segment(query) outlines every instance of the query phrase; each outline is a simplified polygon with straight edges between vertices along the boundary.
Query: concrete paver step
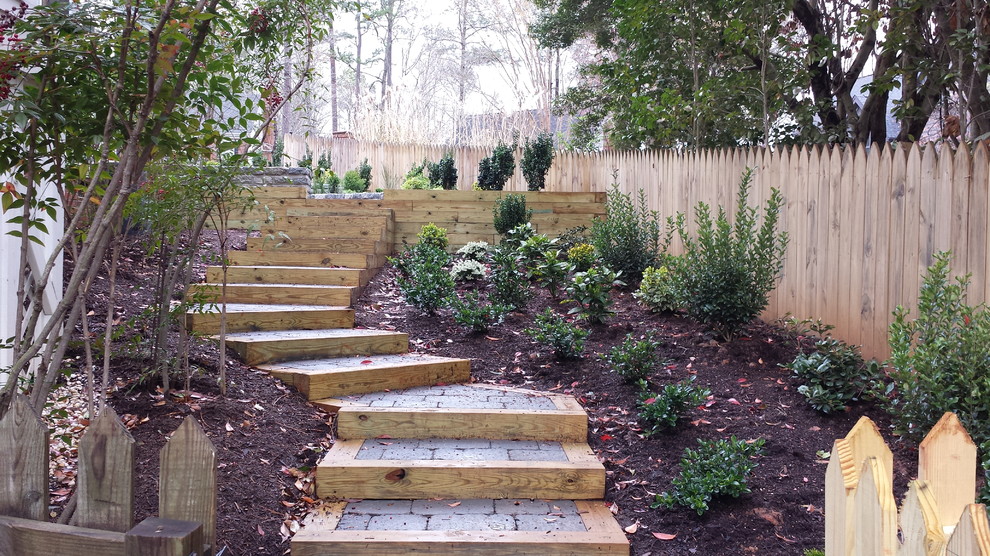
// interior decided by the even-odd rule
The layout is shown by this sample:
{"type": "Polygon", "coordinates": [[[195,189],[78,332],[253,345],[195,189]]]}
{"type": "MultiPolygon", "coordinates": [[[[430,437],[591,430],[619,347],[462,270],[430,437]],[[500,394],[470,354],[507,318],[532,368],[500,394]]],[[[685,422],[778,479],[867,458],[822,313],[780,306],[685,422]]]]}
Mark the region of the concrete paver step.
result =
{"type": "Polygon", "coordinates": [[[568,442],[584,442],[587,436],[587,416],[583,409],[572,396],[484,384],[445,384],[377,392],[334,399],[317,400],[317,404],[337,413],[338,437],[343,439],[374,438],[385,434],[407,438],[471,438],[537,440],[554,440],[568,442]]]}
{"type": "Polygon", "coordinates": [[[599,501],[520,499],[451,499],[389,500],[364,500],[330,503],[306,518],[303,529],[292,539],[292,553],[296,556],[340,554],[357,555],[419,553],[423,554],[500,556],[505,554],[542,556],[565,555],[629,555],[628,540],[604,504],[599,501]]]}
{"type": "Polygon", "coordinates": [[[366,329],[322,329],[320,330],[299,330],[248,332],[227,335],[226,340],[228,347],[234,350],[247,365],[256,365],[272,362],[312,358],[404,353],[408,350],[408,334],[390,331],[366,329]]]}
{"type": "MultiPolygon", "coordinates": [[[[226,328],[228,333],[259,331],[340,328],[352,328],[354,323],[354,310],[348,307],[319,305],[283,305],[261,304],[227,303],[226,308],[226,328]]],[[[205,311],[188,311],[185,316],[187,330],[203,334],[218,334],[220,330],[220,306],[215,306],[205,311]]]]}
{"type": "Polygon", "coordinates": [[[586,444],[533,441],[434,439],[388,439],[341,440],[336,443],[317,467],[316,488],[318,496],[342,498],[408,499],[438,497],[476,497],[513,498],[520,497],[586,499],[597,499],[604,495],[605,469],[586,444]]]}
{"type": "MultiPolygon", "coordinates": [[[[293,385],[310,400],[317,400],[315,404],[335,412],[337,408],[321,399],[330,396],[340,396],[415,386],[466,381],[470,379],[470,360],[405,353],[395,354],[363,355],[356,357],[325,358],[260,365],[259,368],[293,385]]],[[[330,399],[331,403],[345,403],[330,399]]]]}

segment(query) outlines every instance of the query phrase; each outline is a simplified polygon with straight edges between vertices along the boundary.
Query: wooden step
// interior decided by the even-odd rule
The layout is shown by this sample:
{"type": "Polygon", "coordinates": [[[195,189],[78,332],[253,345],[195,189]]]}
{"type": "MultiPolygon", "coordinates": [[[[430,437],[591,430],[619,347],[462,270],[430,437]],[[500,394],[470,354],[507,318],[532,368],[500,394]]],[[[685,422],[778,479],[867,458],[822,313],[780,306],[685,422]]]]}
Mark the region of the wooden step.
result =
{"type": "Polygon", "coordinates": [[[383,255],[391,255],[391,242],[383,240],[361,239],[299,239],[274,237],[247,238],[247,250],[253,250],[310,251],[383,255]]]}
{"type": "MultiPolygon", "coordinates": [[[[286,266],[266,265],[268,266],[228,266],[226,280],[229,283],[255,283],[278,284],[314,285],[357,286],[366,286],[370,278],[370,272],[356,268],[333,268],[286,266]]],[[[216,266],[211,266],[206,269],[206,282],[219,283],[223,281],[223,268],[216,266]]]]}
{"type": "Polygon", "coordinates": [[[384,554],[427,554],[441,556],[565,556],[629,556],[629,541],[603,501],[509,501],[458,499],[454,500],[424,500],[389,504],[382,501],[328,502],[305,518],[302,529],[291,539],[292,556],[376,556],[384,554]],[[479,513],[487,511],[482,504],[496,509],[490,514],[479,513]],[[518,507],[527,508],[515,514],[507,513],[518,507]],[[543,506],[539,510],[531,508],[537,504],[543,506]]]}
{"type": "Polygon", "coordinates": [[[314,251],[267,249],[266,250],[230,251],[228,255],[231,265],[250,266],[293,266],[316,267],[343,267],[375,270],[385,265],[386,259],[385,255],[357,254],[344,254],[327,251],[314,251]]]}
{"type": "Polygon", "coordinates": [[[227,283],[225,296],[221,295],[222,289],[221,284],[215,283],[190,284],[187,295],[202,295],[207,302],[218,303],[225,300],[229,303],[305,305],[351,306],[360,294],[360,288],[348,286],[307,285],[291,284],[251,284],[227,283]]]}
{"type": "Polygon", "coordinates": [[[452,384],[448,384],[371,393],[343,398],[319,400],[316,404],[332,412],[337,411],[337,436],[343,439],[375,438],[384,435],[406,438],[440,438],[530,440],[552,440],[566,442],[584,442],[587,438],[587,414],[573,396],[480,384],[452,384]]]}
{"type": "MultiPolygon", "coordinates": [[[[242,332],[305,329],[353,328],[354,323],[354,310],[346,307],[334,306],[284,305],[244,304],[230,303],[226,306],[227,333],[242,332]]],[[[187,330],[202,334],[218,334],[220,330],[220,307],[215,307],[204,312],[188,311],[184,317],[187,330]]]]}
{"type": "Polygon", "coordinates": [[[381,216],[288,216],[265,225],[260,228],[262,235],[277,235],[282,232],[294,239],[361,239],[386,240],[392,229],[392,218],[381,216]]]}
{"type": "MultiPolygon", "coordinates": [[[[310,360],[264,365],[258,367],[292,385],[310,400],[320,400],[315,403],[326,408],[332,407],[323,398],[359,394],[389,389],[400,389],[417,386],[470,381],[470,360],[439,357],[419,354],[401,354],[310,360]]],[[[330,400],[335,407],[348,402],[337,400],[330,400]]]]}
{"type": "Polygon", "coordinates": [[[226,340],[227,346],[235,351],[247,365],[256,365],[272,362],[296,360],[302,359],[402,353],[408,351],[408,334],[389,331],[362,329],[328,329],[326,330],[300,330],[240,333],[227,335],[226,340]]]}
{"type": "Polygon", "coordinates": [[[605,470],[587,444],[579,443],[564,444],[529,441],[440,440],[390,439],[338,440],[316,468],[316,492],[319,497],[370,499],[470,498],[509,498],[600,499],[604,496],[605,470]],[[399,453],[406,457],[392,457],[399,453]]]}

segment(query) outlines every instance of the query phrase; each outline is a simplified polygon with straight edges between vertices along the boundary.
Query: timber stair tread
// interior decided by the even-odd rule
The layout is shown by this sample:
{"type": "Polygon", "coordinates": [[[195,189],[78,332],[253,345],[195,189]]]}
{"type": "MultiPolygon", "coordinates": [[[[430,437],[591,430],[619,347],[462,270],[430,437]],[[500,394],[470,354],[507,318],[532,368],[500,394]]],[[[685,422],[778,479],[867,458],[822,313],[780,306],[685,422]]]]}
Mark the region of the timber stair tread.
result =
{"type": "Polygon", "coordinates": [[[259,365],[261,369],[292,385],[316,405],[332,411],[337,409],[321,400],[332,396],[342,396],[431,384],[466,381],[470,379],[470,360],[409,353],[397,353],[303,360],[259,365]]]}
{"type": "Polygon", "coordinates": [[[219,283],[204,282],[190,285],[190,291],[202,295],[215,303],[224,302],[301,305],[328,305],[351,306],[360,294],[360,288],[356,286],[323,285],[276,283],[227,283],[225,287],[219,283]]]}
{"type": "Polygon", "coordinates": [[[396,354],[408,351],[408,334],[393,331],[366,329],[320,329],[318,330],[287,330],[233,333],[226,336],[226,344],[247,364],[253,366],[273,362],[305,359],[363,355],[396,354]]]}
{"type": "Polygon", "coordinates": [[[301,530],[292,539],[292,553],[297,556],[310,556],[331,554],[366,555],[410,553],[416,554],[501,556],[507,554],[531,556],[564,555],[628,555],[628,541],[607,508],[601,502],[521,499],[511,500],[452,498],[417,500],[369,500],[330,502],[308,515],[301,530]]]}
{"type": "MultiPolygon", "coordinates": [[[[351,328],[354,323],[354,310],[344,306],[266,304],[226,303],[226,329],[228,333],[304,329],[351,328]]],[[[214,306],[208,309],[199,311],[187,311],[185,318],[186,327],[190,331],[202,334],[218,334],[220,330],[221,306],[214,306]]]]}
{"type": "Polygon", "coordinates": [[[441,384],[415,387],[397,391],[377,392],[314,401],[319,406],[337,413],[337,437],[343,439],[374,438],[384,435],[403,437],[412,436],[435,438],[533,440],[583,442],[587,437],[587,414],[572,396],[482,384],[441,384]]]}
{"type": "Polygon", "coordinates": [[[376,499],[402,499],[463,497],[601,499],[604,495],[605,469],[587,444],[533,441],[470,439],[388,439],[338,440],[316,468],[316,493],[322,497],[376,499]]]}
{"type": "MultiPolygon", "coordinates": [[[[319,267],[280,265],[237,265],[226,268],[227,283],[283,284],[310,285],[365,286],[370,279],[370,274],[366,269],[346,267],[319,267]]],[[[218,283],[222,281],[224,271],[222,267],[212,266],[206,268],[206,281],[212,283],[218,283]]]]}
{"type": "Polygon", "coordinates": [[[259,249],[243,250],[235,250],[228,252],[228,258],[232,266],[283,266],[331,268],[344,267],[376,270],[385,264],[385,255],[371,255],[363,253],[340,253],[325,249],[309,251],[295,250],[280,250],[276,248],[263,250],[259,249]]]}

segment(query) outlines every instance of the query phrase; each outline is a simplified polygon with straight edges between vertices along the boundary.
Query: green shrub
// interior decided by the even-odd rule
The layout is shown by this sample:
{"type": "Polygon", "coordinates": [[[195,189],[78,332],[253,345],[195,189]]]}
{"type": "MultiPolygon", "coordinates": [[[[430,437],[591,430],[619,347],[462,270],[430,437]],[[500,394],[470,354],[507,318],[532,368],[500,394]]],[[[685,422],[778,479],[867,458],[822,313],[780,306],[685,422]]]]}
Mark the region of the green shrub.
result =
{"type": "Polygon", "coordinates": [[[493,255],[491,282],[492,291],[489,297],[496,303],[506,305],[515,310],[520,310],[524,309],[532,295],[529,282],[519,266],[518,261],[513,250],[505,248],[498,248],[493,255]]]}
{"type": "Polygon", "coordinates": [[[337,193],[340,188],[341,180],[332,170],[326,169],[317,169],[313,179],[312,189],[313,193],[337,193]]]}
{"type": "Polygon", "coordinates": [[[813,408],[824,413],[842,412],[849,402],[871,395],[879,378],[879,365],[874,362],[865,362],[857,349],[839,340],[828,338],[824,338],[816,342],[816,350],[808,354],[799,354],[786,368],[790,369],[802,384],[798,388],[798,392],[804,395],[813,408]]]}
{"type": "Polygon", "coordinates": [[[570,271],[571,266],[569,262],[561,258],[560,250],[551,250],[543,254],[543,257],[534,263],[528,268],[527,273],[528,277],[535,280],[546,288],[552,297],[556,300],[561,287],[565,282],[570,271]]]}
{"type": "Polygon", "coordinates": [[[570,248],[567,253],[568,261],[572,263],[576,271],[581,272],[589,270],[595,263],[597,259],[597,255],[593,245],[586,243],[580,243],[570,248]]]}
{"type": "Polygon", "coordinates": [[[420,243],[425,243],[433,246],[441,250],[446,250],[449,244],[449,240],[447,236],[447,229],[439,227],[432,223],[425,224],[417,235],[419,239],[420,243]]]}
{"type": "Polygon", "coordinates": [[[682,306],[682,295],[676,277],[677,259],[671,256],[667,265],[656,267],[648,267],[644,270],[642,280],[638,290],[632,295],[653,312],[675,311],[682,306]]]}
{"type": "Polygon", "coordinates": [[[468,281],[483,280],[486,276],[487,272],[484,264],[478,261],[471,259],[465,259],[454,263],[449,274],[457,282],[468,281]]]}
{"type": "Polygon", "coordinates": [[[688,409],[703,404],[711,394],[709,390],[697,388],[693,384],[694,376],[680,382],[666,385],[656,394],[651,393],[645,380],[640,380],[639,384],[642,390],[638,406],[640,417],[640,424],[647,436],[675,427],[682,416],[688,409]]]}
{"type": "Polygon", "coordinates": [[[544,189],[546,176],[553,162],[554,154],[552,136],[548,133],[540,133],[535,140],[531,142],[527,139],[524,147],[520,165],[529,191],[538,191],[544,189]]]}
{"type": "Polygon", "coordinates": [[[612,348],[605,359],[612,369],[629,382],[634,383],[647,378],[661,362],[662,358],[658,351],[662,344],[652,332],[637,340],[632,334],[628,334],[622,343],[612,348]]]}
{"type": "Polygon", "coordinates": [[[511,177],[515,169],[515,162],[513,152],[517,146],[514,144],[510,146],[500,142],[493,150],[490,156],[482,159],[479,164],[479,171],[477,181],[478,188],[482,190],[502,190],[507,182],[511,177]]]}
{"type": "Polygon", "coordinates": [[[496,232],[503,235],[512,229],[518,226],[529,222],[532,215],[532,210],[527,210],[526,205],[526,197],[522,194],[511,194],[496,199],[493,209],[493,215],[494,225],[496,232]]]}
{"type": "Polygon", "coordinates": [[[544,258],[549,251],[553,250],[557,241],[544,234],[534,234],[521,243],[518,247],[518,253],[523,265],[527,267],[534,265],[544,258]]]}
{"type": "Polygon", "coordinates": [[[372,168],[368,162],[366,157],[359,166],[358,170],[360,177],[364,180],[367,185],[370,185],[372,181],[372,168]]]}
{"type": "Polygon", "coordinates": [[[455,295],[450,298],[448,302],[453,312],[453,318],[456,323],[476,333],[483,333],[488,331],[491,327],[501,323],[507,313],[512,309],[507,306],[498,304],[486,304],[482,302],[480,295],[476,292],[467,292],[462,300],[455,295]]]}
{"type": "Polygon", "coordinates": [[[536,341],[551,348],[555,357],[560,360],[577,359],[582,357],[585,341],[590,332],[567,322],[565,318],[548,307],[544,312],[537,315],[534,321],[534,326],[524,331],[536,341]]]}
{"type": "Polygon", "coordinates": [[[558,237],[559,248],[565,253],[568,253],[570,249],[580,244],[586,244],[589,240],[589,227],[583,225],[570,228],[560,235],[558,237]]]}
{"type": "Polygon", "coordinates": [[[429,178],[432,188],[436,189],[453,190],[457,189],[457,171],[452,153],[448,152],[436,163],[428,163],[429,178]]]}
{"type": "Polygon", "coordinates": [[[526,222],[510,229],[505,235],[499,246],[509,249],[517,249],[530,238],[535,235],[535,230],[530,222],[526,222]]]}
{"type": "MultiPolygon", "coordinates": [[[[900,305],[894,312],[894,320],[889,329],[890,359],[890,412],[896,431],[919,442],[945,412],[954,411],[981,451],[985,476],[990,484],[990,388],[990,314],[985,305],[971,306],[966,303],[969,276],[949,279],[951,253],[937,253],[923,280],[919,296],[917,317],[909,321],[909,311],[900,305]]],[[[990,494],[985,487],[982,496],[990,494]]]]}
{"type": "Polygon", "coordinates": [[[490,245],[486,242],[482,241],[480,242],[470,242],[458,249],[456,253],[468,259],[484,263],[488,260],[490,252],[490,245]]]}
{"type": "Polygon", "coordinates": [[[331,168],[331,152],[328,150],[324,150],[321,154],[318,160],[317,165],[317,169],[320,170],[329,171],[331,168]]]}
{"type": "Polygon", "coordinates": [[[277,139],[273,147],[271,159],[270,166],[275,167],[282,167],[284,164],[284,139],[277,139]]]}
{"type": "Polygon", "coordinates": [[[410,190],[421,190],[432,189],[429,179],[421,175],[415,175],[410,177],[407,177],[401,186],[401,189],[410,190]]]}
{"type": "Polygon", "coordinates": [[[353,193],[357,193],[364,192],[367,188],[368,182],[355,170],[350,170],[345,173],[343,181],[343,187],[346,192],[353,193]]]}
{"type": "Polygon", "coordinates": [[[298,166],[306,168],[312,168],[313,160],[313,154],[307,145],[303,158],[299,160],[298,166]]]}
{"type": "Polygon", "coordinates": [[[646,267],[656,266],[662,253],[666,250],[672,236],[672,230],[665,236],[661,238],[661,222],[657,212],[649,210],[645,194],[641,189],[636,203],[630,194],[622,193],[616,183],[607,194],[605,218],[595,218],[591,231],[591,242],[597,250],[598,256],[606,266],[622,272],[626,276],[633,280],[638,280],[646,267]]]}
{"type": "Polygon", "coordinates": [[[575,273],[570,284],[566,287],[566,292],[569,297],[565,302],[574,302],[578,305],[570,310],[568,314],[574,314],[593,323],[604,323],[606,317],[613,313],[608,309],[613,303],[610,294],[613,287],[626,285],[617,278],[622,273],[613,271],[605,267],[594,267],[586,271],[575,273]]]}
{"type": "Polygon", "coordinates": [[[697,237],[689,237],[682,214],[677,218],[677,228],[685,247],[680,281],[688,314],[693,318],[714,328],[723,338],[731,339],[767,306],[768,298],[783,267],[783,259],[788,241],[786,232],[777,233],[776,229],[783,201],[780,192],[774,188],[764,211],[763,223],[757,230],[757,209],[747,206],[752,171],[747,169],[743,176],[737,199],[737,207],[734,223],[730,223],[724,208],[719,207],[717,219],[712,219],[710,208],[705,203],[699,203],[695,210],[697,237]]]}
{"type": "Polygon", "coordinates": [[[400,290],[409,304],[431,315],[446,304],[447,298],[454,293],[454,281],[444,267],[450,262],[450,255],[440,248],[428,243],[419,243],[412,246],[405,252],[401,262],[392,259],[393,264],[400,268],[401,275],[397,281],[400,290]]]}
{"type": "Polygon", "coordinates": [[[693,509],[700,515],[706,512],[713,497],[725,495],[735,497],[750,492],[747,482],[748,476],[757,465],[753,458],[762,454],[764,438],[749,442],[737,439],[733,436],[728,440],[723,439],[715,440],[698,439],[699,447],[694,450],[690,448],[685,449],[680,463],[681,469],[679,476],[672,480],[673,490],[657,495],[653,507],[672,508],[676,506],[684,506],[693,509]]]}

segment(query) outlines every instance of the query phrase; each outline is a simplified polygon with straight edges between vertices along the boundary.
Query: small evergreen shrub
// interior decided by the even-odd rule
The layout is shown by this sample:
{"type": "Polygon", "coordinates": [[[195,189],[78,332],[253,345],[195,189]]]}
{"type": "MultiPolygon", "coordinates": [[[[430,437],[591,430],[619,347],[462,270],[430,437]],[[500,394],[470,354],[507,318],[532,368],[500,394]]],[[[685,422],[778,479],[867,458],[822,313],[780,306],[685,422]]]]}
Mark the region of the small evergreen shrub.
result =
{"type": "Polygon", "coordinates": [[[400,276],[397,281],[400,290],[408,303],[426,313],[433,314],[447,302],[447,298],[454,293],[454,281],[444,267],[450,262],[450,255],[440,248],[426,242],[416,244],[408,248],[399,261],[392,259],[393,264],[400,269],[400,276]]]}
{"type": "Polygon", "coordinates": [[[568,259],[573,265],[575,270],[579,272],[584,272],[593,267],[597,259],[597,255],[593,245],[586,243],[579,243],[568,250],[567,255],[568,259]]]}
{"type": "Polygon", "coordinates": [[[848,403],[873,394],[879,377],[879,365],[875,362],[865,362],[856,348],[834,338],[823,338],[816,343],[814,352],[798,355],[786,368],[790,369],[802,384],[798,388],[798,392],[805,396],[811,406],[818,411],[825,413],[842,412],[848,403]]]}
{"type": "Polygon", "coordinates": [[[507,182],[511,177],[515,169],[515,162],[513,152],[517,146],[514,144],[510,146],[500,142],[493,150],[490,156],[482,159],[479,164],[479,171],[477,181],[478,188],[482,190],[502,190],[507,182]]]}
{"type": "Polygon", "coordinates": [[[566,281],[571,268],[570,263],[561,257],[561,252],[555,249],[544,253],[542,258],[535,262],[528,268],[527,275],[529,278],[534,279],[540,284],[545,287],[555,300],[558,296],[560,289],[566,281]]]}
{"type": "Polygon", "coordinates": [[[747,206],[752,171],[747,168],[739,188],[734,224],[730,222],[724,208],[720,207],[717,216],[713,221],[709,206],[700,202],[695,209],[696,237],[688,236],[683,215],[679,215],[676,226],[685,248],[680,276],[686,308],[689,316],[711,327],[725,339],[731,339],[767,306],[768,298],[782,269],[788,238],[786,232],[776,232],[783,200],[779,190],[773,189],[765,210],[762,224],[757,229],[757,209],[747,206]]]}
{"type": "Polygon", "coordinates": [[[555,357],[560,360],[577,359],[582,357],[585,341],[590,332],[567,322],[565,318],[548,307],[543,313],[538,314],[534,320],[534,326],[524,331],[536,341],[551,348],[555,357]]]}
{"type": "Polygon", "coordinates": [[[484,280],[487,274],[486,266],[481,262],[471,259],[464,259],[454,263],[450,271],[450,276],[457,282],[484,280]]]}
{"type": "Polygon", "coordinates": [[[401,186],[401,189],[410,190],[420,190],[433,189],[429,179],[421,175],[413,175],[415,176],[407,177],[401,186]]]}
{"type": "Polygon", "coordinates": [[[662,345],[652,332],[637,339],[632,334],[628,334],[622,343],[613,347],[605,359],[612,369],[626,380],[633,383],[646,379],[663,360],[657,349],[662,345]]]}
{"type": "Polygon", "coordinates": [[[532,215],[532,210],[527,210],[526,205],[526,199],[525,195],[519,194],[511,194],[496,199],[493,209],[493,215],[494,225],[496,232],[503,235],[512,229],[518,226],[529,222],[532,215]]]}
{"type": "Polygon", "coordinates": [[[686,448],[680,463],[681,469],[679,476],[672,480],[673,490],[658,494],[652,507],[672,508],[676,506],[684,506],[695,510],[698,515],[703,515],[709,508],[709,504],[715,496],[728,496],[737,497],[750,491],[747,482],[748,476],[757,465],[754,458],[762,454],[765,441],[761,438],[751,442],[737,440],[734,436],[729,439],[708,440],[698,439],[699,445],[697,449],[686,448]]]}
{"type": "Polygon", "coordinates": [[[638,290],[632,295],[653,312],[675,311],[682,306],[682,297],[676,277],[677,259],[670,256],[668,264],[657,267],[648,267],[644,270],[642,280],[638,290]]]}
{"type": "Polygon", "coordinates": [[[305,150],[305,154],[299,161],[298,166],[305,168],[312,168],[313,162],[313,154],[307,145],[305,150]]]}
{"type": "Polygon", "coordinates": [[[358,167],[358,172],[360,176],[365,182],[368,185],[370,185],[372,181],[372,168],[368,162],[366,157],[358,167]]]}
{"type": "Polygon", "coordinates": [[[284,139],[277,139],[272,149],[270,167],[282,167],[284,164],[284,139]]]}
{"type": "Polygon", "coordinates": [[[330,151],[326,150],[321,153],[321,154],[318,160],[317,165],[317,169],[326,171],[331,169],[331,155],[330,151]]]}
{"type": "Polygon", "coordinates": [[[557,237],[558,241],[559,247],[564,253],[568,253],[570,249],[577,245],[589,242],[589,227],[583,225],[570,228],[557,237]]]}
{"type": "Polygon", "coordinates": [[[642,391],[638,406],[641,424],[646,435],[651,436],[665,430],[674,428],[684,413],[689,409],[703,404],[711,394],[709,390],[698,388],[693,385],[694,376],[680,382],[666,385],[656,394],[651,393],[645,380],[638,381],[642,391]]]}
{"type": "Polygon", "coordinates": [[[350,170],[345,173],[343,181],[343,187],[345,192],[354,193],[364,192],[367,188],[368,182],[355,170],[350,170]]]}
{"type": "Polygon", "coordinates": [[[519,264],[514,251],[506,248],[498,248],[493,255],[491,281],[491,291],[490,298],[496,303],[506,305],[515,310],[523,310],[532,296],[529,283],[519,264]]]}
{"type": "Polygon", "coordinates": [[[428,163],[429,178],[432,188],[436,189],[453,190],[457,189],[457,171],[452,153],[448,152],[436,163],[428,163]]]}
{"type": "Polygon", "coordinates": [[[662,237],[660,217],[656,211],[649,210],[644,190],[639,190],[638,203],[630,195],[619,190],[619,186],[615,184],[607,194],[605,218],[596,218],[593,223],[591,233],[591,242],[597,250],[598,256],[606,266],[622,272],[626,276],[633,280],[639,280],[645,268],[656,265],[660,257],[666,250],[672,238],[673,230],[662,237]]]}
{"type": "Polygon", "coordinates": [[[428,223],[427,225],[423,226],[417,236],[420,242],[433,246],[441,250],[446,250],[449,244],[449,240],[447,236],[447,229],[439,227],[432,223],[428,223]]]}
{"type": "Polygon", "coordinates": [[[517,249],[531,237],[535,235],[535,230],[530,222],[526,222],[510,229],[505,235],[500,244],[500,247],[504,247],[510,249],[517,249]]]}
{"type": "Polygon", "coordinates": [[[529,191],[539,191],[545,188],[546,176],[553,162],[554,154],[552,136],[548,133],[540,133],[535,140],[531,142],[527,139],[523,150],[523,154],[520,164],[529,191]]]}
{"type": "Polygon", "coordinates": [[[604,323],[605,319],[613,313],[608,309],[612,304],[610,293],[613,287],[626,285],[618,279],[620,272],[616,272],[604,267],[593,267],[587,271],[575,273],[570,284],[566,287],[566,292],[569,297],[565,302],[574,302],[578,305],[570,310],[568,314],[574,314],[593,323],[604,323]]]}
{"type": "Polygon", "coordinates": [[[490,245],[486,242],[483,241],[479,242],[469,242],[455,252],[467,259],[473,260],[484,263],[488,260],[490,253],[490,245]]]}
{"type": "Polygon", "coordinates": [[[326,169],[317,169],[313,179],[312,188],[313,193],[335,193],[339,192],[341,184],[341,180],[332,170],[326,169]]]}
{"type": "Polygon", "coordinates": [[[519,257],[524,265],[528,267],[534,265],[544,258],[549,251],[553,250],[557,241],[544,234],[534,234],[521,243],[518,248],[519,257]]]}
{"type": "Polygon", "coordinates": [[[921,287],[916,318],[909,319],[910,311],[899,305],[894,312],[894,320],[889,329],[890,360],[889,410],[896,432],[920,442],[946,411],[954,411],[980,449],[986,480],[981,496],[985,500],[990,499],[990,437],[990,341],[990,314],[985,305],[971,306],[966,303],[969,275],[950,280],[951,252],[935,253],[933,265],[928,268],[921,287]]]}
{"type": "Polygon", "coordinates": [[[489,331],[491,327],[502,323],[505,316],[511,309],[505,305],[484,303],[478,293],[473,291],[465,293],[463,300],[454,295],[449,300],[449,306],[452,310],[454,321],[461,326],[466,328],[475,333],[484,333],[489,331]]]}

